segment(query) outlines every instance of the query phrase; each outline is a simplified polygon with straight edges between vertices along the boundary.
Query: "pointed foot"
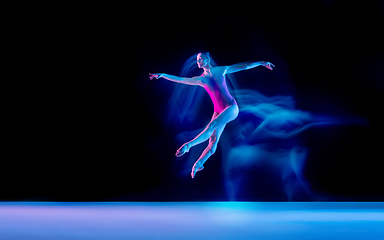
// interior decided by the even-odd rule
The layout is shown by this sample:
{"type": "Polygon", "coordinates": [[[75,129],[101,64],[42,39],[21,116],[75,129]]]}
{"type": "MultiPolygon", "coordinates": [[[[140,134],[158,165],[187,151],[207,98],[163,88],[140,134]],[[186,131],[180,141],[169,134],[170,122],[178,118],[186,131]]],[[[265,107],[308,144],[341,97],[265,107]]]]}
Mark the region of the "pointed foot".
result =
{"type": "Polygon", "coordinates": [[[189,152],[189,144],[186,143],[182,145],[177,151],[175,155],[177,156],[175,157],[179,157],[183,156],[186,152],[189,152]]]}
{"type": "Polygon", "coordinates": [[[192,169],[191,175],[192,179],[195,177],[196,173],[203,170],[204,168],[203,164],[201,164],[198,160],[194,165],[192,169]]]}

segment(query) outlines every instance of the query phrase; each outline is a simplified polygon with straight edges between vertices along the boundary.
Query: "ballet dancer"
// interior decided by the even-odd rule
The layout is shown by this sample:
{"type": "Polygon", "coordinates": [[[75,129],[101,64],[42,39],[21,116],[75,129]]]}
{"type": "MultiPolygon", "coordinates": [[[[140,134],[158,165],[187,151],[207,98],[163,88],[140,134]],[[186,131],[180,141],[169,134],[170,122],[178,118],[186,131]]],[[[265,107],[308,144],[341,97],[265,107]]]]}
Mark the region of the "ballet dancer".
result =
{"type": "Polygon", "coordinates": [[[175,154],[177,157],[181,157],[193,147],[210,139],[207,147],[193,166],[191,173],[191,177],[194,178],[197,172],[204,169],[204,164],[215,152],[221,135],[226,125],[237,118],[239,111],[238,105],[236,101],[229,92],[226,82],[226,74],[234,73],[240,71],[254,68],[259,66],[263,66],[271,70],[275,67],[272,63],[264,61],[241,63],[228,66],[211,66],[210,60],[211,61],[209,52],[200,52],[197,56],[197,66],[205,71],[199,76],[190,78],[184,77],[180,77],[163,73],[149,73],[151,79],[149,80],[163,78],[170,81],[184,84],[201,86],[207,91],[214,105],[214,112],[211,120],[204,130],[193,139],[180,147],[175,154]]]}

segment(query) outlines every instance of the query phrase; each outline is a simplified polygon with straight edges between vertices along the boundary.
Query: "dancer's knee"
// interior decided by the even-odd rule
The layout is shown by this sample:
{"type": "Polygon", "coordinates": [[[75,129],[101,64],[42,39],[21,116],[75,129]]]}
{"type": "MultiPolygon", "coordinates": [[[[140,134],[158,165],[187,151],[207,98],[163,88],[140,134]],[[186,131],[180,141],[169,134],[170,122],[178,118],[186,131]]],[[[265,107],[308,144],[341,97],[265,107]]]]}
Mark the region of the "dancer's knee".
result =
{"type": "Polygon", "coordinates": [[[210,136],[211,135],[212,135],[214,131],[218,126],[217,121],[213,120],[215,121],[213,121],[208,124],[208,128],[207,130],[210,136]]]}

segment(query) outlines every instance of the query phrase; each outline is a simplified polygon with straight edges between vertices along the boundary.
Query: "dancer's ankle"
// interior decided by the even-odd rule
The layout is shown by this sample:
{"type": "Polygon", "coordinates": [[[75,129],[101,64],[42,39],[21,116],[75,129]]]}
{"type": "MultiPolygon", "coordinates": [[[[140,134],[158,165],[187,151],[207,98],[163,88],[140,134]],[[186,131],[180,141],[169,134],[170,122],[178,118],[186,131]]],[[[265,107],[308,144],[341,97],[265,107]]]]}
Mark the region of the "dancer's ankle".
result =
{"type": "Polygon", "coordinates": [[[189,142],[188,142],[186,143],[185,144],[186,148],[187,146],[187,151],[189,151],[192,146],[193,145],[189,142]]]}

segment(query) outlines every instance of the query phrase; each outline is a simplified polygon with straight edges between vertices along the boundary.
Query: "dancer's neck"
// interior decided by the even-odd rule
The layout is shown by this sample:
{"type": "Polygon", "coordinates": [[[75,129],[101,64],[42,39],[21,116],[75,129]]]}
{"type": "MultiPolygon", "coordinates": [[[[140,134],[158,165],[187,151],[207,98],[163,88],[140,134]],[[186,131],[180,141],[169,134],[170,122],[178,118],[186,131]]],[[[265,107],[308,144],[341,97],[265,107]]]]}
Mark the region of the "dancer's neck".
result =
{"type": "Polygon", "coordinates": [[[202,69],[204,69],[204,75],[211,75],[211,67],[212,67],[208,62],[207,66],[206,66],[202,69]]]}

